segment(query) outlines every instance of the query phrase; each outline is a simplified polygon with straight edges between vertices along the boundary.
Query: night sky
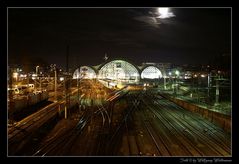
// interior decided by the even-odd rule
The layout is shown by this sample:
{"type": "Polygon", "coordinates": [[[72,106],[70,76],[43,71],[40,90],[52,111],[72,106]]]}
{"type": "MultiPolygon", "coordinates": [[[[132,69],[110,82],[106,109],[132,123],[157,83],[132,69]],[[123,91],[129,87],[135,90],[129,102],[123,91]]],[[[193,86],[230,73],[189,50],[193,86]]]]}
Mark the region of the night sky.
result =
{"type": "Polygon", "coordinates": [[[78,65],[97,65],[103,62],[103,58],[106,52],[110,59],[117,58],[125,58],[137,64],[144,62],[168,62],[178,64],[206,64],[216,56],[226,53],[231,54],[231,8],[169,8],[175,17],[164,19],[156,18],[158,13],[157,8],[58,8],[8,8],[8,59],[9,63],[19,63],[33,59],[38,60],[43,60],[50,64],[54,63],[65,68],[67,43],[69,46],[69,63],[72,68],[78,65]]]}

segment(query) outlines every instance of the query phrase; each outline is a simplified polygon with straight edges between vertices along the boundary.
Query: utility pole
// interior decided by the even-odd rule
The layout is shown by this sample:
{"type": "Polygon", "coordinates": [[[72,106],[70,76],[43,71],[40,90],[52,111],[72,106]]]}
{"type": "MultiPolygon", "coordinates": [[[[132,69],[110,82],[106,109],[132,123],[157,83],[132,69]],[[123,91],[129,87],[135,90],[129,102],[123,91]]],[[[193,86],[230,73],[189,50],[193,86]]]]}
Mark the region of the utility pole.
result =
{"type": "Polygon", "coordinates": [[[41,82],[41,75],[39,76],[40,86],[40,91],[42,91],[41,82]]]}
{"type": "Polygon", "coordinates": [[[210,73],[208,73],[208,80],[207,78],[208,82],[208,86],[207,84],[208,89],[207,91],[208,99],[210,96],[210,89],[209,91],[210,87],[210,73]]]}
{"type": "Polygon", "coordinates": [[[77,86],[78,94],[77,92],[78,98],[78,103],[79,101],[79,77],[77,77],[77,86]]]}
{"type": "Polygon", "coordinates": [[[164,79],[164,90],[166,90],[166,72],[163,77],[164,79]]]}
{"type": "Polygon", "coordinates": [[[173,91],[175,97],[176,94],[176,77],[174,77],[173,82],[173,91]]]}
{"type": "Polygon", "coordinates": [[[67,45],[66,60],[66,69],[65,84],[65,99],[66,97],[65,102],[65,119],[67,119],[68,115],[68,108],[70,104],[68,103],[70,103],[69,98],[69,83],[68,78],[69,68],[68,64],[69,56],[69,45],[67,45]]]}
{"type": "Polygon", "coordinates": [[[178,80],[180,73],[177,69],[175,72],[176,77],[175,75],[175,81],[176,85],[175,83],[176,87],[176,95],[177,97],[178,89],[178,80]]]}
{"type": "MultiPolygon", "coordinates": [[[[35,84],[35,91],[37,91],[37,86],[36,88],[37,84],[38,72],[38,70],[39,66],[36,66],[36,79],[34,80],[35,84]]],[[[28,84],[29,86],[29,83],[28,84]]]]}
{"type": "Polygon", "coordinates": [[[79,85],[80,79],[79,81],[80,75],[80,68],[79,66],[77,73],[77,99],[78,103],[79,113],[81,112],[81,105],[80,96],[79,89],[80,83],[79,85]]]}
{"type": "Polygon", "coordinates": [[[219,105],[219,79],[216,79],[216,96],[215,105],[219,105]]]}
{"type": "MultiPolygon", "coordinates": [[[[12,88],[12,75],[13,77],[12,72],[12,68],[9,67],[9,71],[8,78],[9,82],[8,80],[8,87],[11,88],[12,88]]],[[[13,98],[13,92],[10,91],[9,94],[9,99],[10,101],[8,102],[11,102],[13,98]]]]}
{"type": "Polygon", "coordinates": [[[163,67],[164,76],[163,74],[164,82],[164,90],[168,89],[166,87],[166,72],[165,67],[166,66],[162,65],[163,67]]]}
{"type": "Polygon", "coordinates": [[[55,102],[57,102],[57,74],[56,67],[54,68],[55,76],[55,102]]]}

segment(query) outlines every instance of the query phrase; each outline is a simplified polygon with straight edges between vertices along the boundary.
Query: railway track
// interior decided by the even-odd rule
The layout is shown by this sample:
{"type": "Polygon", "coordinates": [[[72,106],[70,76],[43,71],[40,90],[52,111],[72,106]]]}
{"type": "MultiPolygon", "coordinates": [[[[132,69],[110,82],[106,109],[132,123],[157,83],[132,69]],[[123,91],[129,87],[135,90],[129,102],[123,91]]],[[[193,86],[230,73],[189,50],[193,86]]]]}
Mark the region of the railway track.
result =
{"type": "Polygon", "coordinates": [[[69,152],[72,147],[74,143],[74,142],[84,130],[86,126],[89,122],[91,118],[93,115],[93,113],[88,112],[84,112],[86,113],[80,118],[78,122],[74,127],[69,129],[62,134],[57,136],[56,136],[40,147],[38,149],[33,155],[34,156],[52,156],[65,155],[69,155],[69,152]]]}
{"type": "Polygon", "coordinates": [[[8,129],[8,146],[10,155],[14,155],[18,154],[18,150],[19,152],[31,138],[32,138],[36,131],[38,129],[48,122],[49,121],[57,117],[58,113],[58,110],[55,109],[58,108],[58,104],[53,104],[45,108],[22,120],[15,125],[15,126],[8,129]]]}
{"type": "Polygon", "coordinates": [[[205,119],[199,115],[196,114],[197,117],[195,117],[195,113],[185,110],[182,108],[173,103],[169,103],[171,102],[164,100],[166,101],[162,101],[157,105],[161,105],[163,107],[169,107],[169,106],[176,109],[179,115],[181,112],[184,119],[190,118],[191,120],[192,118],[192,124],[190,124],[190,126],[194,125],[194,128],[198,128],[202,133],[202,131],[207,134],[209,138],[215,141],[216,141],[217,144],[219,144],[224,147],[227,147],[228,151],[231,150],[229,149],[231,143],[229,134],[224,132],[223,129],[213,124],[209,121],[205,119]],[[229,147],[228,146],[229,144],[229,147]]]}
{"type": "Polygon", "coordinates": [[[220,143],[224,145],[229,145],[231,144],[230,140],[227,139],[230,138],[230,135],[229,135],[223,131],[220,127],[218,127],[207,120],[206,120],[200,116],[199,115],[199,119],[195,119],[195,117],[193,117],[193,113],[190,112],[185,110],[178,106],[174,104],[170,104],[163,101],[162,100],[161,105],[166,106],[164,105],[168,106],[169,105],[176,108],[183,113],[183,117],[185,118],[189,118],[193,119],[194,122],[200,122],[201,125],[199,127],[199,124],[195,124],[196,127],[200,128],[205,132],[207,132],[211,138],[215,139],[218,143],[220,143]]]}
{"type": "Polygon", "coordinates": [[[141,102],[140,105],[138,105],[135,112],[134,111],[135,118],[139,118],[139,122],[140,121],[143,128],[141,128],[142,132],[141,138],[137,140],[139,142],[137,142],[139,146],[139,155],[146,156],[169,156],[170,154],[170,153],[166,146],[164,145],[166,145],[163,141],[162,137],[158,135],[157,136],[157,131],[155,131],[154,127],[153,127],[151,122],[152,118],[148,115],[145,109],[145,107],[143,103],[143,94],[141,94],[141,96],[136,99],[141,102]],[[147,148],[146,145],[150,145],[150,148],[147,148]]]}
{"type": "MultiPolygon", "coordinates": [[[[41,123],[45,123],[44,121],[52,117],[52,115],[53,115],[57,114],[58,110],[55,110],[64,103],[64,100],[62,100],[58,102],[55,102],[47,106],[40,110],[25,118],[18,122],[13,126],[12,127],[8,127],[8,139],[11,143],[11,139],[17,135],[21,135],[22,132],[29,132],[31,131],[27,128],[37,128],[43,124],[41,123]]],[[[76,91],[76,90],[71,93],[73,95],[76,91]]]]}
{"type": "Polygon", "coordinates": [[[101,87],[97,85],[96,86],[93,82],[89,82],[87,88],[84,93],[87,94],[84,96],[92,101],[85,111],[84,109],[85,113],[79,120],[75,127],[68,130],[61,135],[58,135],[54,137],[49,141],[40,147],[34,154],[36,156],[51,156],[62,155],[66,156],[77,155],[88,155],[92,156],[93,155],[104,154],[101,148],[103,147],[106,142],[108,136],[102,132],[106,132],[109,127],[110,123],[110,119],[109,110],[106,104],[103,103],[102,95],[98,94],[103,93],[99,88],[101,87]],[[80,149],[76,149],[80,147],[80,149]]]}
{"type": "MultiPolygon", "coordinates": [[[[207,122],[207,128],[212,129],[216,129],[215,125],[206,121],[206,120],[193,113],[190,112],[183,109],[178,110],[180,107],[171,106],[171,102],[164,99],[158,98],[151,95],[153,94],[147,94],[147,98],[144,102],[150,112],[158,119],[155,121],[155,125],[159,124],[164,134],[168,135],[163,138],[170,138],[175,139],[173,143],[177,143],[177,145],[183,150],[177,151],[171,155],[183,155],[204,156],[226,156],[230,155],[230,145],[227,144],[228,142],[220,140],[222,136],[217,136],[216,134],[212,135],[212,133],[209,135],[202,130],[205,128],[205,123],[200,122],[207,122]],[[218,143],[219,140],[223,142],[218,143]],[[185,115],[187,118],[189,119],[185,119],[185,115]],[[201,118],[201,121],[197,121],[201,118]],[[181,152],[181,154],[178,154],[178,152],[181,152]],[[151,102],[157,100],[156,102],[151,102]]],[[[171,148],[169,152],[174,152],[171,148]]],[[[221,130],[221,135],[224,133],[221,130]]],[[[167,145],[171,143],[169,142],[167,145]]],[[[225,137],[225,132],[224,135],[225,137]]]]}
{"type": "MultiPolygon", "coordinates": [[[[115,155],[119,154],[119,149],[122,143],[122,139],[127,142],[125,147],[124,148],[128,149],[123,151],[125,152],[126,151],[130,153],[131,152],[133,152],[133,150],[130,150],[130,144],[128,143],[129,141],[129,136],[127,135],[123,135],[123,133],[124,133],[128,134],[129,130],[128,129],[128,123],[127,123],[131,114],[134,109],[134,107],[132,106],[126,109],[125,108],[125,112],[123,117],[116,127],[111,127],[110,137],[107,144],[105,154],[110,155],[115,155]]],[[[131,94],[126,94],[128,95],[124,95],[124,98],[126,98],[129,104],[131,102],[130,95],[131,94]]],[[[127,155],[129,154],[124,154],[127,155]]]]}
{"type": "Polygon", "coordinates": [[[111,143],[121,143],[120,155],[139,156],[230,156],[230,137],[218,127],[200,116],[199,115],[183,109],[155,93],[150,93],[146,91],[145,93],[141,93],[140,96],[134,95],[127,96],[131,111],[124,118],[122,122],[116,131],[115,136],[118,136],[118,139],[115,138],[111,143]],[[212,130],[205,131],[205,129],[210,129],[212,130]],[[133,126],[132,129],[128,127],[133,126]]]}
{"type": "MultiPolygon", "coordinates": [[[[222,129],[195,113],[185,110],[154,92],[149,91],[137,92],[133,92],[117,91],[110,95],[110,97],[105,97],[99,94],[103,93],[99,86],[89,83],[91,89],[86,96],[96,100],[91,103],[93,106],[89,106],[74,125],[66,130],[62,129],[58,129],[56,133],[50,137],[34,152],[33,156],[69,156],[73,155],[98,156],[113,156],[117,155],[132,156],[229,156],[231,152],[231,148],[230,135],[226,134],[222,129]],[[124,98],[129,106],[124,110],[124,114],[116,117],[121,121],[115,125],[112,124],[113,118],[114,103],[124,98]],[[94,89],[97,92],[93,93],[94,89]]],[[[32,133],[26,130],[41,125],[35,125],[38,120],[46,122],[48,118],[52,117],[58,113],[57,108],[60,104],[53,104],[43,112],[39,111],[34,119],[27,118],[18,123],[14,128],[9,128],[9,136],[14,138],[18,135],[19,140],[25,136],[32,133]]]]}
{"type": "MultiPolygon", "coordinates": [[[[24,150],[26,147],[34,137],[39,131],[39,127],[40,128],[47,126],[47,123],[57,118],[58,115],[63,109],[64,100],[60,100],[62,101],[55,102],[49,105],[18,122],[13,126],[8,128],[8,149],[9,155],[12,155],[25,154],[24,150]]],[[[72,100],[71,106],[72,106],[77,102],[73,101],[72,100]]],[[[72,95],[77,91],[75,90],[70,94],[72,95]]]]}

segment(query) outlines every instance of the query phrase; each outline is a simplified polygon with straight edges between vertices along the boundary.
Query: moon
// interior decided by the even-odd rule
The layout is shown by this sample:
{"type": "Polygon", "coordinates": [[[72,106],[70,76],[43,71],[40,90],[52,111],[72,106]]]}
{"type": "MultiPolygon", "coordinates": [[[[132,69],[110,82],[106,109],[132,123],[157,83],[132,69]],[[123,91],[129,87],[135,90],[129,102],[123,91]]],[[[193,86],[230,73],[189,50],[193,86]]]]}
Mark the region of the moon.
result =
{"type": "Polygon", "coordinates": [[[169,11],[169,8],[163,7],[159,7],[161,8],[158,8],[159,17],[158,18],[164,19],[165,18],[169,18],[173,16],[174,16],[172,12],[169,11]]]}
{"type": "Polygon", "coordinates": [[[169,8],[158,8],[158,11],[160,15],[165,16],[169,13],[168,12],[169,8]]]}

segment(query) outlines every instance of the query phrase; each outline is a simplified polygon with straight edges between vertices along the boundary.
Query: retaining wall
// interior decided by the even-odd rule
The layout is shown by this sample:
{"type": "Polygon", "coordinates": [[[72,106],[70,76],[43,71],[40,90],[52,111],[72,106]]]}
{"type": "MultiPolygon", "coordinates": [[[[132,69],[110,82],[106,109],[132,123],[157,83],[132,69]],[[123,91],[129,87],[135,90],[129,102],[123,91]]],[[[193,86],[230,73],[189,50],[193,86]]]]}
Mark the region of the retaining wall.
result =
{"type": "Polygon", "coordinates": [[[203,117],[207,119],[217,125],[224,129],[227,133],[231,133],[231,116],[227,115],[214,111],[198,106],[194,104],[192,104],[183,100],[179,99],[178,99],[164,95],[162,95],[166,98],[170,100],[181,107],[190,111],[195,112],[199,114],[203,117]]]}

